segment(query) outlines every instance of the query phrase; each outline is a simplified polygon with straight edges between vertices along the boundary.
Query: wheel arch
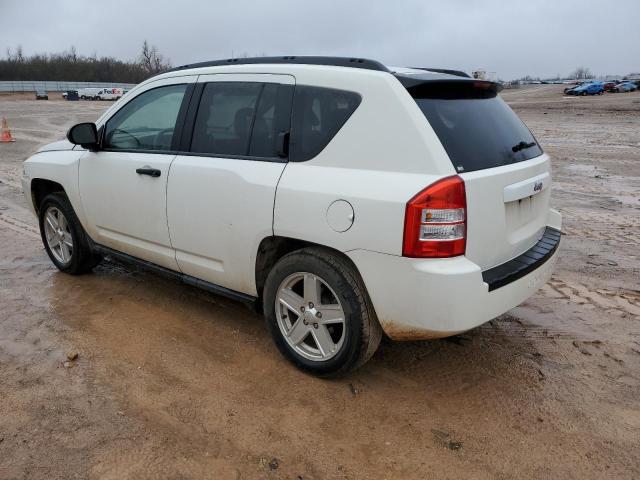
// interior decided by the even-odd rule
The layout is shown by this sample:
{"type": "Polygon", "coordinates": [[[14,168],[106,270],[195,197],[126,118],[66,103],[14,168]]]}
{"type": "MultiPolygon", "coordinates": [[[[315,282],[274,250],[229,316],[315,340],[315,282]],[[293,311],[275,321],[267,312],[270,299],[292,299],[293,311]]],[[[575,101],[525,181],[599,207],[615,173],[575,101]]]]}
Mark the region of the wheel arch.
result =
{"type": "MultiPolygon", "coordinates": [[[[353,261],[344,253],[334,248],[305,240],[290,237],[280,236],[270,236],[263,238],[258,247],[255,264],[255,278],[257,295],[261,299],[267,277],[270,271],[281,258],[288,254],[301,249],[312,247],[322,249],[340,258],[349,264],[364,285],[361,275],[353,261]]],[[[260,305],[261,301],[256,303],[260,305]]]]}
{"type": "Polygon", "coordinates": [[[61,184],[52,180],[41,178],[33,178],[30,185],[31,191],[31,199],[35,212],[39,214],[39,209],[43,199],[48,195],[54,193],[63,193],[67,196],[67,192],[61,184]]]}

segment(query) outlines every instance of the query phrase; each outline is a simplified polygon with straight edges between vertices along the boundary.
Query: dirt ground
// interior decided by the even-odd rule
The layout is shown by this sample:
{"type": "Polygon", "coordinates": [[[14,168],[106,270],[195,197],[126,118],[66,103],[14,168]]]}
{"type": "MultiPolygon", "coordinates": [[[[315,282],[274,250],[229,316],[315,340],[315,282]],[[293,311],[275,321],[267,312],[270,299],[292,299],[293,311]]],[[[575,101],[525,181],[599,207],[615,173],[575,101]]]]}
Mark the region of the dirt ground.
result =
{"type": "Polygon", "coordinates": [[[262,319],[243,305],[127,267],[106,263],[89,276],[73,277],[57,272],[46,256],[20,188],[21,162],[37,147],[62,136],[73,122],[94,120],[109,104],[93,102],[36,101],[0,99],[0,116],[7,116],[17,143],[0,145],[0,479],[102,478],[395,479],[455,478],[496,479],[640,478],[640,110],[640,92],[584,98],[563,98],[560,86],[539,86],[502,93],[554,158],[553,205],[565,215],[560,260],[552,280],[530,300],[501,317],[463,335],[439,341],[384,344],[371,361],[360,370],[341,380],[320,380],[298,372],[279,355],[268,336],[262,319]],[[66,360],[69,353],[78,353],[77,360],[66,360]]]}

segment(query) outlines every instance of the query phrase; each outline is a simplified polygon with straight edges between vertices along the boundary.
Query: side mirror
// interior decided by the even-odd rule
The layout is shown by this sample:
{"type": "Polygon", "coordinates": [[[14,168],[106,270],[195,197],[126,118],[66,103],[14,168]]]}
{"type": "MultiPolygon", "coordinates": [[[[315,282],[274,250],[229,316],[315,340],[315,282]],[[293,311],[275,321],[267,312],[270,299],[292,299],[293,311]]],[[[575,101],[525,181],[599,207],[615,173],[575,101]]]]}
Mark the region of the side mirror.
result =
{"type": "Polygon", "coordinates": [[[90,150],[98,150],[98,135],[96,125],[90,122],[85,123],[80,123],[70,128],[67,134],[67,139],[73,144],[82,146],[84,148],[90,150]]]}

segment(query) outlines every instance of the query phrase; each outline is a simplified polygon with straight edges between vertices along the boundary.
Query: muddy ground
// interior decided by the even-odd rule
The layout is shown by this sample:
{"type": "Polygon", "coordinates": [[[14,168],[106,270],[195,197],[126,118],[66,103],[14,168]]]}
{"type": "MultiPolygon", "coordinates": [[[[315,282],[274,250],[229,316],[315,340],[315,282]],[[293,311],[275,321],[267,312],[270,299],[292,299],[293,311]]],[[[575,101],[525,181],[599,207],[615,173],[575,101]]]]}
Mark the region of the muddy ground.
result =
{"type": "Polygon", "coordinates": [[[131,268],[105,263],[92,274],[75,278],[56,271],[46,256],[20,188],[21,162],[40,145],[61,137],[71,123],[95,119],[108,103],[0,99],[0,116],[7,116],[17,143],[0,145],[0,478],[174,478],[354,479],[495,478],[640,478],[640,118],[640,92],[587,98],[563,98],[559,85],[506,91],[503,96],[525,120],[554,161],[553,206],[564,213],[564,234],[557,271],[550,282],[529,301],[505,315],[463,335],[439,341],[384,344],[371,361],[360,370],[341,380],[320,380],[296,371],[279,355],[269,339],[261,318],[240,304],[131,268]],[[77,360],[67,361],[67,354],[78,352],[77,360]]]}

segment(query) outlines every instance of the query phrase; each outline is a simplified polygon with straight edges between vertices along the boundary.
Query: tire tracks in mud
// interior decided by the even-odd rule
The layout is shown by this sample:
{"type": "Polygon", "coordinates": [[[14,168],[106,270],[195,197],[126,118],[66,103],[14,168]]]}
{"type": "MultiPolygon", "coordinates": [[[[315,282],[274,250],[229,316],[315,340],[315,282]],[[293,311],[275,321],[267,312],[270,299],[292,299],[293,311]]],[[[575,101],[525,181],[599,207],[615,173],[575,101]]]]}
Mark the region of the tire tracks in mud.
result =
{"type": "Polygon", "coordinates": [[[41,236],[39,231],[36,227],[32,225],[22,221],[6,213],[7,212],[0,211],[0,226],[5,227],[11,230],[29,237],[35,239],[40,240],[41,236]]]}
{"type": "Polygon", "coordinates": [[[553,278],[540,290],[548,297],[554,299],[563,299],[575,304],[588,306],[602,309],[607,312],[616,312],[630,315],[640,318],[640,292],[629,290],[615,290],[599,288],[594,291],[581,283],[566,281],[557,278],[553,278]]]}
{"type": "Polygon", "coordinates": [[[577,237],[603,241],[608,241],[631,246],[640,247],[640,236],[632,233],[624,229],[621,231],[611,231],[603,227],[603,230],[585,228],[581,229],[569,226],[567,226],[562,229],[565,234],[577,237]]]}
{"type": "Polygon", "coordinates": [[[22,188],[22,187],[19,181],[15,181],[11,179],[8,177],[4,177],[0,176],[0,185],[4,184],[12,188],[19,189],[21,192],[22,188]]]}
{"type": "Polygon", "coordinates": [[[565,225],[561,228],[565,234],[581,238],[586,238],[601,241],[606,241],[633,246],[640,247],[640,234],[638,231],[638,224],[640,224],[640,214],[636,215],[617,215],[609,212],[605,213],[598,213],[585,211],[578,209],[565,208],[560,211],[566,219],[565,225]]]}

